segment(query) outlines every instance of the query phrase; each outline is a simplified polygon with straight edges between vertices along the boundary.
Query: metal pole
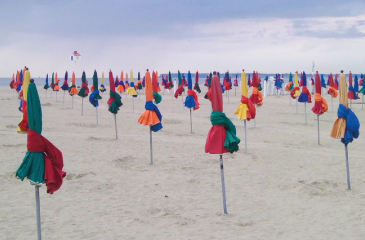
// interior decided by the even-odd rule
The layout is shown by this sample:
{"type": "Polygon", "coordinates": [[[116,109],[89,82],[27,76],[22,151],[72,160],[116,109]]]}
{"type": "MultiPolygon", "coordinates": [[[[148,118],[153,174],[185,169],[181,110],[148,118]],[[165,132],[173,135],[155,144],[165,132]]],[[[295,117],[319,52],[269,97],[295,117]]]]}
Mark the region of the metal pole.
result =
{"type": "Polygon", "coordinates": [[[320,145],[320,128],[319,115],[317,115],[317,121],[318,125],[317,123],[318,127],[318,145],[320,145]]]}
{"type": "Polygon", "coordinates": [[[57,92],[59,91],[56,91],[56,103],[57,101],[57,92]]]}
{"type": "Polygon", "coordinates": [[[244,119],[244,124],[245,138],[245,153],[247,153],[247,132],[246,119],[244,119]]]}
{"type": "MultiPolygon", "coordinates": [[[[47,99],[47,94],[48,90],[46,90],[46,97],[47,99]]],[[[14,91],[13,93],[13,98],[14,96],[14,91]]]]}
{"type": "Polygon", "coordinates": [[[223,200],[223,204],[224,214],[228,214],[227,211],[226,200],[225,183],[224,176],[224,172],[223,159],[221,154],[220,157],[220,164],[221,174],[222,190],[223,200]]]}
{"type": "MultiPolygon", "coordinates": [[[[364,99],[364,95],[363,93],[362,100],[362,109],[363,111],[364,99]]],[[[364,81],[364,80],[363,79],[363,81],[364,81]]]]}
{"type": "Polygon", "coordinates": [[[350,109],[352,109],[352,99],[350,99],[350,109]]]}
{"type": "Polygon", "coordinates": [[[134,114],[134,97],[132,95],[132,100],[133,112],[134,114]]]}
{"type": "Polygon", "coordinates": [[[298,115],[298,98],[296,98],[296,112],[298,115]]]}
{"type": "Polygon", "coordinates": [[[190,120],[191,130],[191,134],[192,132],[192,112],[190,107],[190,120]]]}
{"type": "Polygon", "coordinates": [[[74,97],[72,94],[72,109],[74,109],[74,102],[73,99],[74,101],[73,97],[74,97]]]}
{"type": "Polygon", "coordinates": [[[96,120],[98,126],[98,107],[96,107],[96,120]]]}
{"type": "Polygon", "coordinates": [[[38,240],[41,240],[42,239],[41,234],[41,225],[40,208],[40,204],[39,191],[39,187],[41,186],[36,185],[35,188],[36,207],[37,221],[37,232],[38,240]]]}
{"type": "Polygon", "coordinates": [[[254,128],[256,128],[256,116],[254,119],[254,128]]]}
{"type": "Polygon", "coordinates": [[[81,115],[83,115],[83,97],[82,100],[82,108],[81,115]]]}
{"type": "Polygon", "coordinates": [[[348,149],[346,145],[345,147],[346,160],[347,176],[348,190],[351,190],[350,177],[349,167],[348,154],[348,149]]]}
{"type": "Polygon", "coordinates": [[[307,115],[306,106],[306,102],[305,104],[305,122],[307,125],[307,115]]]}
{"type": "Polygon", "coordinates": [[[228,103],[230,103],[229,98],[229,91],[227,91],[228,93],[227,92],[228,98],[228,103]]]}
{"type": "Polygon", "coordinates": [[[289,92],[290,104],[291,106],[292,100],[291,101],[292,98],[290,94],[289,92]]]}
{"type": "Polygon", "coordinates": [[[153,163],[153,157],[152,142],[152,130],[150,125],[150,148],[151,162],[151,166],[153,163]]]}
{"type": "Polygon", "coordinates": [[[331,98],[332,106],[332,113],[333,111],[333,97],[331,98]]]}
{"type": "Polygon", "coordinates": [[[63,99],[63,105],[64,103],[65,96],[65,92],[64,90],[63,99]]]}
{"type": "Polygon", "coordinates": [[[51,97],[52,99],[52,94],[53,90],[51,90],[51,97]]]}
{"type": "Polygon", "coordinates": [[[114,114],[115,125],[116,139],[118,139],[117,126],[116,118],[116,114],[114,114]]]}

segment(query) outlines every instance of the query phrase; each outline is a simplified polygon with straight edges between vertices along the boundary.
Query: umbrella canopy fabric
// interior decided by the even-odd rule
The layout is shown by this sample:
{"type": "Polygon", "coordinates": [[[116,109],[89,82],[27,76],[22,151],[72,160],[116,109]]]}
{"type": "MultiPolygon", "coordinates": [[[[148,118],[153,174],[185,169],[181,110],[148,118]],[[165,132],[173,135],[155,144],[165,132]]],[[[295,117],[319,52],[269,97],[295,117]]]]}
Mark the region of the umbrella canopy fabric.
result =
{"type": "Polygon", "coordinates": [[[280,74],[276,74],[275,83],[275,87],[276,85],[277,90],[281,89],[282,87],[283,80],[281,79],[280,74]]]}
{"type": "Polygon", "coordinates": [[[126,77],[125,86],[125,90],[126,92],[129,87],[128,77],[128,73],[126,73],[126,77]]]}
{"type": "Polygon", "coordinates": [[[362,87],[359,91],[359,93],[363,93],[361,94],[365,95],[365,83],[363,75],[361,74],[360,84],[362,87]]]}
{"type": "Polygon", "coordinates": [[[338,114],[337,112],[338,117],[334,124],[330,134],[331,137],[336,138],[341,138],[341,142],[347,146],[351,142],[352,142],[354,138],[358,138],[359,134],[360,123],[356,115],[352,111],[352,110],[348,108],[348,102],[347,87],[346,78],[345,74],[341,73],[340,78],[339,91],[339,103],[338,114]]]}
{"type": "Polygon", "coordinates": [[[52,90],[53,90],[55,85],[54,82],[54,73],[52,73],[51,86],[52,90]]]}
{"type": "Polygon", "coordinates": [[[338,95],[338,91],[336,90],[335,81],[334,81],[332,73],[330,73],[328,81],[329,83],[329,87],[328,94],[329,94],[333,97],[331,98],[336,98],[338,95]]]}
{"type": "Polygon", "coordinates": [[[230,86],[232,86],[229,75],[229,74],[228,70],[225,74],[223,81],[224,88],[225,90],[229,90],[233,87],[230,86]]]}
{"type": "Polygon", "coordinates": [[[139,93],[137,93],[135,88],[133,75],[133,71],[131,69],[130,76],[130,85],[128,89],[127,90],[127,94],[134,96],[132,97],[137,97],[137,94],[139,93]]]}
{"type": "Polygon", "coordinates": [[[22,86],[22,97],[23,95],[22,104],[22,114],[23,112],[22,118],[19,124],[18,123],[17,132],[20,133],[27,133],[29,128],[28,121],[27,107],[28,91],[29,84],[31,77],[30,72],[27,70],[25,70],[24,73],[24,78],[22,86]]]}
{"type": "Polygon", "coordinates": [[[152,82],[153,98],[155,99],[155,103],[158,104],[162,101],[162,96],[158,93],[159,91],[158,81],[158,77],[157,72],[153,72],[152,75],[152,82]]]}
{"type": "Polygon", "coordinates": [[[63,171],[63,159],[62,152],[44,137],[42,135],[42,112],[39,97],[36,86],[33,82],[29,84],[28,95],[28,106],[27,110],[29,119],[29,128],[27,140],[27,152],[21,164],[16,173],[16,177],[21,179],[22,181],[27,177],[33,185],[38,185],[46,183],[47,187],[47,193],[53,194],[56,191],[61,187],[63,180],[67,173],[63,171]]]}
{"type": "Polygon", "coordinates": [[[20,72],[18,71],[17,70],[16,81],[14,85],[15,90],[18,92],[21,90],[22,84],[22,69],[20,72]]]}
{"type": "Polygon", "coordinates": [[[94,107],[98,107],[98,100],[102,99],[102,98],[99,93],[98,86],[98,79],[96,70],[94,70],[93,79],[93,90],[89,97],[89,101],[94,107]]]}
{"type": "Polygon", "coordinates": [[[302,91],[298,99],[298,102],[310,103],[312,102],[311,99],[311,95],[307,87],[307,81],[305,72],[303,72],[302,83],[302,91]]]}
{"type": "Polygon", "coordinates": [[[125,92],[126,87],[125,87],[123,79],[124,79],[124,74],[122,70],[120,77],[119,86],[118,84],[117,91],[120,93],[125,92]]]}
{"type": "Polygon", "coordinates": [[[236,78],[234,80],[234,86],[237,87],[238,87],[238,78],[236,73],[236,78]]]}
{"type": "Polygon", "coordinates": [[[119,107],[123,105],[121,101],[121,97],[120,95],[116,93],[115,86],[115,84],[112,72],[110,71],[109,70],[109,74],[110,92],[110,97],[107,103],[108,103],[109,108],[108,109],[111,113],[116,114],[118,113],[119,109],[119,107]]]}
{"type": "Polygon", "coordinates": [[[11,89],[14,89],[15,77],[13,72],[12,79],[12,80],[9,85],[11,89]]]}
{"type": "Polygon", "coordinates": [[[321,95],[321,88],[323,87],[318,72],[318,70],[315,77],[315,85],[316,91],[315,98],[314,96],[315,101],[314,105],[312,109],[313,113],[320,115],[328,111],[328,105],[326,101],[321,95]]]}
{"type": "Polygon", "coordinates": [[[169,70],[168,78],[167,87],[168,89],[172,89],[174,86],[172,80],[171,72],[169,70]]]}
{"type": "Polygon", "coordinates": [[[194,89],[195,90],[199,93],[201,93],[201,90],[199,84],[199,74],[197,70],[196,75],[194,89]]]}
{"type": "Polygon", "coordinates": [[[355,92],[355,88],[353,86],[353,77],[351,71],[349,74],[349,81],[348,94],[348,98],[354,100],[359,99],[359,98],[356,91],[355,92]]]}
{"type": "Polygon", "coordinates": [[[184,105],[188,108],[193,108],[195,110],[199,109],[200,105],[198,101],[198,97],[196,93],[192,89],[192,79],[190,71],[188,73],[188,95],[185,100],[184,105]]]}
{"type": "Polygon", "coordinates": [[[321,81],[321,87],[326,88],[326,84],[323,74],[321,74],[320,83],[321,81]]]}
{"type": "Polygon", "coordinates": [[[68,73],[66,70],[64,82],[61,88],[63,89],[61,90],[67,91],[69,89],[68,82],[68,73]]]}
{"type": "Polygon", "coordinates": [[[216,154],[221,154],[229,152],[232,153],[238,151],[239,147],[240,139],[236,135],[236,129],[234,125],[231,120],[227,118],[223,112],[223,108],[222,89],[221,84],[217,75],[213,75],[211,86],[212,92],[210,98],[212,105],[213,110],[211,114],[210,118],[212,125],[213,125],[209,131],[206,142],[205,149],[205,153],[216,154]]]}
{"type": "Polygon", "coordinates": [[[138,76],[137,80],[136,87],[138,90],[142,90],[143,87],[142,82],[140,78],[140,72],[138,72],[138,76]]]}
{"type": "Polygon", "coordinates": [[[46,91],[49,87],[48,78],[48,73],[46,76],[44,88],[46,91]]]}
{"type": "Polygon", "coordinates": [[[56,71],[55,78],[55,83],[53,89],[53,91],[59,91],[60,89],[59,85],[59,81],[57,72],[56,71]]]}
{"type": "Polygon", "coordinates": [[[101,92],[105,92],[106,90],[104,83],[105,81],[104,72],[102,72],[102,77],[101,84],[99,88],[99,89],[101,92]]]}
{"type": "Polygon", "coordinates": [[[258,76],[258,72],[254,72],[253,74],[252,87],[253,85],[252,96],[251,94],[250,99],[253,104],[257,104],[257,106],[262,106],[263,104],[263,96],[261,92],[260,92],[258,88],[259,82],[260,81],[258,76]]]}
{"type": "Polygon", "coordinates": [[[289,82],[286,86],[285,91],[289,92],[293,90],[294,88],[293,80],[292,78],[292,74],[290,71],[289,78],[289,82]]]}
{"type": "Polygon", "coordinates": [[[241,77],[241,102],[234,114],[237,115],[238,115],[238,119],[243,120],[247,119],[249,121],[252,119],[254,119],[256,114],[256,110],[255,106],[252,102],[248,97],[248,88],[246,78],[246,73],[244,72],[242,72],[241,77]]]}
{"type": "Polygon", "coordinates": [[[78,91],[75,84],[76,78],[75,79],[75,74],[73,71],[72,78],[72,84],[70,88],[69,89],[69,94],[72,96],[77,94],[78,92],[78,91]]]}
{"type": "Polygon", "coordinates": [[[150,126],[152,131],[156,132],[162,129],[162,116],[157,106],[153,102],[153,94],[151,76],[149,71],[147,70],[146,74],[145,75],[145,85],[146,99],[145,110],[142,114],[138,120],[139,123],[143,125],[150,126]]]}
{"type": "Polygon", "coordinates": [[[177,98],[179,97],[177,96],[181,96],[181,95],[184,91],[184,85],[182,79],[182,77],[180,71],[178,71],[178,87],[176,91],[175,92],[174,97],[177,98]]]}
{"type": "Polygon", "coordinates": [[[354,82],[354,92],[357,93],[359,92],[359,86],[358,77],[359,76],[355,75],[354,82]]]}
{"type": "Polygon", "coordinates": [[[82,77],[81,81],[82,80],[81,88],[79,92],[78,93],[79,96],[83,98],[88,96],[89,91],[88,84],[86,77],[85,71],[83,71],[82,77]]]}

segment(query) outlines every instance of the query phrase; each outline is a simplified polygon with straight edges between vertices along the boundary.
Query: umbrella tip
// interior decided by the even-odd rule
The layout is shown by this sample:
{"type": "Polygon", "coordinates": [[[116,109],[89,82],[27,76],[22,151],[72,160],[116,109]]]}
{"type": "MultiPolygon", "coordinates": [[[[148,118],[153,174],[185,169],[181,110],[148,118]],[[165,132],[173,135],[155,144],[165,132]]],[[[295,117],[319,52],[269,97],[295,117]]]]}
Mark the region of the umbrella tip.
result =
{"type": "Polygon", "coordinates": [[[34,78],[30,79],[30,83],[34,83],[34,79],[32,79],[34,78]]]}
{"type": "Polygon", "coordinates": [[[339,71],[342,73],[343,73],[343,70],[339,71]]]}

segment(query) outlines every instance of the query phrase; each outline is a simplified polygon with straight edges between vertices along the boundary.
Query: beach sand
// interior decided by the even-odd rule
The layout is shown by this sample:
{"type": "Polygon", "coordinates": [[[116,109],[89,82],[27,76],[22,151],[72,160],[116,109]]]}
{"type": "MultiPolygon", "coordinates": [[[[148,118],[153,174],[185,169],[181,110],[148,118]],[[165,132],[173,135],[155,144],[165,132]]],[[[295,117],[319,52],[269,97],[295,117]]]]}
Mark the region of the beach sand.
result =
{"type": "MultiPolygon", "coordinates": [[[[135,113],[132,112],[132,97],[122,94],[123,105],[117,116],[119,140],[115,139],[114,117],[108,110],[109,89],[102,95],[103,99],[99,108],[99,125],[96,125],[95,108],[88,102],[88,98],[84,98],[84,115],[81,117],[81,97],[74,96],[74,109],[71,108],[71,98],[67,93],[63,104],[63,91],[59,91],[57,103],[54,92],[45,98],[45,90],[38,85],[43,111],[43,135],[63,152],[66,177],[61,188],[52,195],[46,193],[46,185],[40,188],[42,235],[44,239],[255,239],[364,239],[365,186],[364,135],[360,127],[360,138],[349,144],[349,157],[352,191],[347,191],[345,149],[339,139],[330,138],[329,134],[337,115],[338,99],[334,100],[335,110],[331,113],[331,100],[327,93],[323,94],[329,105],[329,111],[320,117],[321,145],[317,145],[317,117],[311,110],[313,103],[307,105],[308,124],[305,124],[304,103],[297,104],[300,113],[296,114],[295,99],[290,106],[289,96],[267,96],[262,107],[257,109],[256,129],[253,120],[247,122],[248,152],[244,154],[244,124],[233,114],[240,101],[240,89],[230,91],[230,103],[224,93],[224,111],[237,127],[237,136],[241,139],[240,150],[235,154],[223,154],[225,173],[228,215],[223,214],[222,195],[219,155],[211,155],[204,152],[206,138],[211,125],[210,120],[211,104],[204,97],[207,88],[201,85],[202,93],[198,95],[201,108],[193,112],[193,133],[190,133],[190,123],[189,110],[183,107],[181,97],[171,100],[171,94],[162,94],[163,100],[158,106],[163,116],[163,130],[153,134],[154,165],[150,165],[149,127],[140,125],[137,121],[144,109],[145,96],[134,99],[135,113]]],[[[21,118],[17,99],[13,97],[10,87],[0,87],[0,239],[36,239],[36,215],[34,189],[27,180],[21,181],[15,178],[15,172],[20,165],[26,152],[26,135],[16,133],[16,127],[21,118]]],[[[360,104],[352,104],[354,111],[362,123],[365,116],[360,104]]]]}

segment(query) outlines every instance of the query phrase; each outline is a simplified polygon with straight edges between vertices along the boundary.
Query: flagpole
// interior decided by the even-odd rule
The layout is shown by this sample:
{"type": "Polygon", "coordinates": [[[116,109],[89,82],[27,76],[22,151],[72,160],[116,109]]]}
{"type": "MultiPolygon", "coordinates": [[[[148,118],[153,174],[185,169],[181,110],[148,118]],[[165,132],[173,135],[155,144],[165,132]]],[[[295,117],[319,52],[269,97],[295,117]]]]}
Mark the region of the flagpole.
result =
{"type": "Polygon", "coordinates": [[[190,107],[190,120],[191,130],[191,134],[192,132],[192,112],[190,107]]]}
{"type": "Polygon", "coordinates": [[[221,154],[220,156],[220,162],[221,176],[222,188],[223,204],[224,214],[228,214],[227,211],[226,200],[225,183],[224,176],[224,172],[223,159],[221,154]]]}
{"type": "Polygon", "coordinates": [[[41,223],[40,208],[40,204],[39,191],[39,187],[41,186],[37,185],[35,187],[35,192],[36,206],[37,222],[37,232],[38,240],[40,240],[42,239],[41,234],[41,223]]]}
{"type": "Polygon", "coordinates": [[[245,153],[247,153],[247,132],[246,119],[244,119],[244,124],[245,138],[245,153]]]}
{"type": "Polygon", "coordinates": [[[318,145],[320,145],[320,128],[319,115],[317,115],[317,121],[318,125],[317,123],[318,127],[318,145]]]}
{"type": "Polygon", "coordinates": [[[345,150],[346,160],[347,176],[348,190],[351,190],[350,177],[349,167],[348,154],[348,149],[346,145],[345,146],[345,150]]]}
{"type": "Polygon", "coordinates": [[[150,125],[150,148],[151,162],[151,166],[153,163],[153,157],[152,142],[152,129],[150,125]]]}
{"type": "Polygon", "coordinates": [[[115,126],[116,135],[116,139],[118,139],[117,126],[116,118],[116,114],[114,114],[115,126]]]}

